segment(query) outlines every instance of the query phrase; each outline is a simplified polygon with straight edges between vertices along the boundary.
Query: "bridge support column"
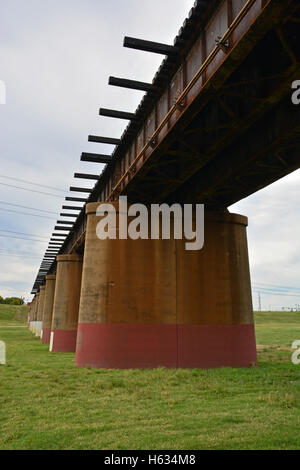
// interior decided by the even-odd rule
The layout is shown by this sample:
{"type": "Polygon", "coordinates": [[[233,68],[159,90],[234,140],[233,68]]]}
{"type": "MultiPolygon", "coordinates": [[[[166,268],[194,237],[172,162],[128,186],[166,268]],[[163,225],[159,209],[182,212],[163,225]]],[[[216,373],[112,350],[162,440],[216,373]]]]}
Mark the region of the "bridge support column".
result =
{"type": "Polygon", "coordinates": [[[55,285],[56,275],[46,275],[45,295],[43,317],[42,331],[41,338],[41,343],[50,343],[51,327],[52,321],[53,307],[54,301],[55,285]]]}
{"type": "Polygon", "coordinates": [[[56,281],[54,299],[52,323],[50,339],[50,352],[74,352],[76,345],[78,318],[79,304],[81,283],[82,265],[82,256],[77,254],[71,254],[67,255],[57,255],[57,266],[56,281]]]}
{"type": "Polygon", "coordinates": [[[102,368],[151,368],[162,366],[173,368],[208,368],[228,366],[245,367],[256,364],[256,352],[246,232],[247,218],[231,213],[205,213],[205,247],[199,251],[185,251],[185,240],[122,240],[116,239],[98,240],[96,233],[96,226],[100,219],[95,212],[100,203],[89,203],[87,207],[87,223],[75,365],[102,368]]]}
{"type": "Polygon", "coordinates": [[[250,277],[246,228],[249,220],[243,216],[227,212],[215,213],[206,212],[205,219],[205,238],[203,250],[197,251],[186,251],[184,247],[184,241],[177,240],[177,294],[178,338],[178,367],[210,368],[228,366],[233,367],[246,367],[256,365],[257,359],[250,277]]]}
{"type": "Polygon", "coordinates": [[[42,325],[43,313],[44,306],[45,290],[45,286],[40,286],[39,298],[38,303],[37,315],[37,319],[35,327],[35,332],[36,336],[41,336],[42,325]]]}
{"type": "Polygon", "coordinates": [[[33,332],[34,324],[35,320],[35,316],[37,300],[37,294],[36,294],[33,299],[30,310],[30,317],[29,326],[29,330],[33,332]]]}

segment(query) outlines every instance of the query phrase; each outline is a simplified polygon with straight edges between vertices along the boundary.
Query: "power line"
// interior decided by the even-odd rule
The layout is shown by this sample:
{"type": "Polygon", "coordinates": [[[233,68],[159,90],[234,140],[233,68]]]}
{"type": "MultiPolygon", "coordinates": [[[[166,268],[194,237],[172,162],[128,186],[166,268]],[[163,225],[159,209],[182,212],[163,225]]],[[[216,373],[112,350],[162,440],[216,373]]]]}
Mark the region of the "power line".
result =
{"type": "Polygon", "coordinates": [[[2,256],[9,257],[17,257],[23,259],[29,259],[27,258],[34,259],[39,259],[39,257],[32,256],[28,255],[22,255],[12,254],[8,254],[0,253],[0,257],[4,257],[2,256]]]}
{"type": "Polygon", "coordinates": [[[300,293],[298,294],[291,294],[276,292],[270,291],[272,292],[266,291],[258,291],[257,289],[253,289],[253,292],[257,293],[260,292],[262,294],[271,296],[270,295],[282,296],[295,297],[300,298],[300,293]]]}
{"type": "Polygon", "coordinates": [[[1,185],[9,187],[23,190],[27,191],[41,194],[56,197],[61,199],[64,197],[60,195],[56,195],[52,193],[48,193],[35,190],[22,187],[13,185],[11,185],[4,183],[0,182],[1,185]]]}
{"type": "Polygon", "coordinates": [[[255,283],[254,281],[253,285],[260,288],[265,288],[262,286],[267,286],[266,288],[284,289],[287,290],[300,290],[300,288],[296,287],[288,286],[283,286],[271,284],[263,283],[255,283]]]}
{"type": "Polygon", "coordinates": [[[22,205],[10,203],[4,201],[0,201],[0,204],[10,205],[11,206],[23,208],[37,211],[41,212],[46,213],[57,215],[58,215],[58,212],[44,210],[22,205]]]}
{"type": "Polygon", "coordinates": [[[45,216],[40,215],[36,214],[26,213],[28,212],[17,211],[9,209],[1,208],[0,206],[0,211],[3,211],[11,213],[15,213],[19,214],[32,216],[35,217],[48,219],[52,220],[56,220],[56,218],[45,216]]]}
{"type": "Polygon", "coordinates": [[[0,258],[4,256],[7,258],[11,258],[28,259],[32,259],[36,260],[39,258],[32,256],[28,256],[12,255],[5,255],[4,253],[0,253],[0,258]]]}
{"type": "Polygon", "coordinates": [[[28,255],[38,257],[40,258],[40,254],[37,253],[35,254],[31,252],[31,253],[19,251],[18,252],[16,251],[7,250],[4,248],[0,248],[0,253],[3,252],[6,254],[11,254],[24,255],[28,255]]]}
{"type": "Polygon", "coordinates": [[[14,236],[2,235],[0,233],[0,237],[2,238],[15,239],[19,239],[29,241],[34,241],[40,243],[47,243],[47,241],[39,240],[38,239],[26,238],[14,236]]]}
{"type": "Polygon", "coordinates": [[[278,293],[290,293],[299,294],[300,296],[300,289],[277,289],[257,287],[253,287],[253,289],[258,290],[262,292],[268,292],[273,293],[271,292],[278,293]]]}
{"type": "Polygon", "coordinates": [[[9,230],[0,229],[0,232],[11,233],[15,234],[28,236],[31,237],[39,238],[43,239],[48,240],[48,237],[41,236],[33,234],[27,234],[22,232],[18,232],[9,230]]]}
{"type": "Polygon", "coordinates": [[[33,185],[50,189],[53,189],[61,192],[66,193],[67,191],[60,188],[49,186],[45,186],[47,185],[40,184],[33,182],[28,181],[26,180],[15,178],[9,176],[3,175],[0,174],[0,177],[3,178],[12,180],[16,181],[33,185]]]}

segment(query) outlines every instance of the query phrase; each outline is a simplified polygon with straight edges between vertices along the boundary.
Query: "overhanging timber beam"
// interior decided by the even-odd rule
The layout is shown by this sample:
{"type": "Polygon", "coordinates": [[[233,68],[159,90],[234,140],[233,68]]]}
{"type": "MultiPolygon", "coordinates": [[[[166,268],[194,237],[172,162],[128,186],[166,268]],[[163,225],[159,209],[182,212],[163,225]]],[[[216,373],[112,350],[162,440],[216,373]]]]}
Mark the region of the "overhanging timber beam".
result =
{"type": "Polygon", "coordinates": [[[98,154],[90,153],[82,153],[81,157],[81,161],[96,163],[101,163],[105,164],[110,162],[111,160],[111,156],[109,155],[98,154]]]}
{"type": "Polygon", "coordinates": [[[136,114],[132,113],[115,110],[103,108],[100,108],[99,113],[99,115],[107,117],[115,118],[120,119],[128,120],[132,121],[137,120],[136,114]]]}
{"type": "Polygon", "coordinates": [[[67,201],[80,202],[85,202],[83,203],[87,202],[87,199],[83,198],[73,197],[65,197],[66,202],[67,201]]]}
{"type": "Polygon", "coordinates": [[[101,143],[115,145],[119,145],[122,143],[122,139],[104,137],[100,136],[89,135],[88,137],[88,141],[91,142],[97,143],[101,143]]]}
{"type": "Polygon", "coordinates": [[[62,225],[72,225],[75,223],[72,221],[59,220],[58,219],[57,224],[62,225]]]}
{"type": "Polygon", "coordinates": [[[66,217],[75,218],[77,217],[77,214],[70,214],[64,213],[60,213],[61,218],[62,217],[66,217]]]}
{"type": "Polygon", "coordinates": [[[77,192],[81,192],[92,193],[92,189],[88,188],[74,187],[70,187],[70,191],[77,192]]]}
{"type": "Polygon", "coordinates": [[[69,227],[61,226],[57,225],[59,226],[55,226],[55,230],[60,231],[66,231],[71,232],[72,229],[69,227]]]}
{"type": "Polygon", "coordinates": [[[100,176],[99,175],[91,174],[79,173],[75,173],[74,176],[75,178],[84,179],[93,180],[97,180],[97,182],[100,178],[100,176]]]}
{"type": "Polygon", "coordinates": [[[174,46],[156,42],[144,40],[136,38],[125,36],[124,38],[123,45],[124,47],[149,52],[156,53],[164,55],[176,55],[180,53],[180,49],[174,46]]]}
{"type": "Polygon", "coordinates": [[[116,86],[129,89],[133,89],[143,91],[149,92],[154,91],[158,88],[157,87],[150,83],[148,83],[132,80],[114,77],[109,77],[109,85],[116,86]]]}
{"type": "Polygon", "coordinates": [[[63,204],[62,209],[67,210],[81,211],[82,209],[82,207],[76,206],[68,206],[64,205],[63,204]]]}

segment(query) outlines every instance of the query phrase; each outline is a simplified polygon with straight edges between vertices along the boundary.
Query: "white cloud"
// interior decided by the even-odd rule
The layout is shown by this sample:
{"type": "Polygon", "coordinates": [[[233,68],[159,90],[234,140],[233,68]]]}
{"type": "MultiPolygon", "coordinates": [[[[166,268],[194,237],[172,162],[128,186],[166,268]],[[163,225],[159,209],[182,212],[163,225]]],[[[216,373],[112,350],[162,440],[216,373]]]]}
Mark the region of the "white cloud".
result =
{"type": "MultiPolygon", "coordinates": [[[[231,207],[229,211],[245,214],[249,219],[248,236],[250,264],[252,279],[255,286],[262,286],[266,283],[281,286],[295,287],[300,289],[300,209],[299,203],[300,199],[300,171],[297,171],[281,180],[238,203],[231,207]]],[[[300,297],[277,296],[261,293],[263,308],[287,306],[293,307],[300,302],[300,297]]],[[[258,303],[257,296],[254,297],[254,305],[257,309],[258,303]]]]}

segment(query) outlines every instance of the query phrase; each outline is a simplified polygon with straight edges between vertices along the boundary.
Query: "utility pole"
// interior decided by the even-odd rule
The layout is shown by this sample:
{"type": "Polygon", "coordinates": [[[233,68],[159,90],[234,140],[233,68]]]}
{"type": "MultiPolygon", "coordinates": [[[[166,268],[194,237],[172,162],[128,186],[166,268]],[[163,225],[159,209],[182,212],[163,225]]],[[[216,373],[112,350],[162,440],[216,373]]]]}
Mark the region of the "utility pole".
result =
{"type": "Polygon", "coordinates": [[[259,309],[260,313],[261,311],[261,295],[259,291],[258,295],[259,309]]]}

